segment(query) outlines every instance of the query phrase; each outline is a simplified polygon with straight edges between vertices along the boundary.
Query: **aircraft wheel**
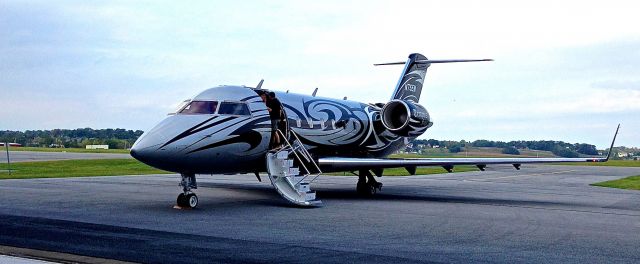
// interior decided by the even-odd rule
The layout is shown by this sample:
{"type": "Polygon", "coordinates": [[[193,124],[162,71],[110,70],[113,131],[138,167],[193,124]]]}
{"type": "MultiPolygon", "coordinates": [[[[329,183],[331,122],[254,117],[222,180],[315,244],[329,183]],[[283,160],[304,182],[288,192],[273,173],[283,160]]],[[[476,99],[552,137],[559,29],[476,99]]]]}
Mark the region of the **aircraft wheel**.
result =
{"type": "Polygon", "coordinates": [[[181,207],[187,207],[188,205],[187,197],[184,193],[180,193],[177,198],[177,205],[181,207]]]}
{"type": "Polygon", "coordinates": [[[192,193],[186,196],[186,198],[187,206],[191,208],[195,208],[197,206],[198,202],[198,197],[193,193],[192,193]]]}
{"type": "Polygon", "coordinates": [[[369,189],[370,196],[374,196],[377,192],[377,188],[376,187],[372,185],[368,185],[368,191],[369,189]]]}
{"type": "Polygon", "coordinates": [[[357,189],[356,189],[358,194],[365,197],[371,197],[375,194],[376,190],[375,188],[374,188],[370,185],[366,183],[360,183],[360,181],[357,185],[357,189]]]}

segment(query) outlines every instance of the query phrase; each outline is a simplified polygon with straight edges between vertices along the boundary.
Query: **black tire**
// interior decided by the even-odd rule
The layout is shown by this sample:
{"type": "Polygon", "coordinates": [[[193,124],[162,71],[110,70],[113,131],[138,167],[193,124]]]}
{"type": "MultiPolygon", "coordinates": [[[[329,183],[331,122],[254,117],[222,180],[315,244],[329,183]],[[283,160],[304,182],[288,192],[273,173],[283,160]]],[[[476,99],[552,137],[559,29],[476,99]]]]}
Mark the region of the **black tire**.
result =
{"type": "Polygon", "coordinates": [[[374,196],[377,192],[377,188],[376,187],[372,185],[368,185],[370,194],[370,196],[374,196]]]}
{"type": "Polygon", "coordinates": [[[374,182],[370,185],[375,189],[377,190],[375,191],[380,190],[381,190],[381,189],[383,185],[382,183],[378,182],[374,182]]]}
{"type": "Polygon", "coordinates": [[[186,207],[188,206],[187,197],[184,193],[180,193],[177,198],[177,205],[181,207],[186,207]]]}
{"type": "Polygon", "coordinates": [[[365,183],[358,182],[356,190],[359,195],[365,197],[372,197],[375,193],[375,189],[371,186],[365,182],[365,183]]]}

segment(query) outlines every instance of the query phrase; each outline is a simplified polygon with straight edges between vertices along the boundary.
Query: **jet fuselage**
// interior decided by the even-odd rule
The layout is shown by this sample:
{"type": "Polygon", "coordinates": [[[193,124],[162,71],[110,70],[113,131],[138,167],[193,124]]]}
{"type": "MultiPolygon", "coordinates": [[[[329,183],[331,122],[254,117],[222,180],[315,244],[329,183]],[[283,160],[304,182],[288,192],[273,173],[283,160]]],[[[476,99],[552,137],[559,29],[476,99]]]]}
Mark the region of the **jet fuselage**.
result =
{"type": "MultiPolygon", "coordinates": [[[[269,144],[271,133],[270,117],[266,106],[258,94],[264,90],[241,86],[219,86],[205,90],[190,100],[185,107],[170,115],[138,139],[131,149],[131,155],[144,163],[167,171],[202,174],[264,172],[265,168],[265,155],[269,150],[269,144]]],[[[373,158],[386,156],[405,145],[405,139],[390,132],[382,125],[379,106],[347,100],[341,100],[274,91],[286,114],[287,125],[300,139],[314,156],[353,157],[366,157],[373,158]]]]}

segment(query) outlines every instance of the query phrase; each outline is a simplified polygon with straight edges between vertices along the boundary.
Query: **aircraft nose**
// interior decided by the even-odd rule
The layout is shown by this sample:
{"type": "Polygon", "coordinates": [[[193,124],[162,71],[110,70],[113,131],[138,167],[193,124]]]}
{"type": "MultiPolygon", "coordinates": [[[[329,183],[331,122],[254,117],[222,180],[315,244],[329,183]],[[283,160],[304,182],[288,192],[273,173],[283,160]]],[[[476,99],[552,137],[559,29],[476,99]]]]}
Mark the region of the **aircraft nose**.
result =
{"type": "Polygon", "coordinates": [[[132,147],[130,150],[130,155],[134,158],[138,160],[140,160],[141,156],[140,156],[138,151],[139,151],[136,147],[132,147]]]}
{"type": "Polygon", "coordinates": [[[141,147],[134,145],[130,150],[130,155],[137,160],[146,163],[145,160],[145,151],[139,148],[141,147]]]}
{"type": "Polygon", "coordinates": [[[144,163],[148,163],[153,157],[154,151],[153,147],[159,143],[155,141],[153,136],[149,137],[149,133],[145,133],[135,142],[130,150],[130,155],[134,158],[144,163]]]}

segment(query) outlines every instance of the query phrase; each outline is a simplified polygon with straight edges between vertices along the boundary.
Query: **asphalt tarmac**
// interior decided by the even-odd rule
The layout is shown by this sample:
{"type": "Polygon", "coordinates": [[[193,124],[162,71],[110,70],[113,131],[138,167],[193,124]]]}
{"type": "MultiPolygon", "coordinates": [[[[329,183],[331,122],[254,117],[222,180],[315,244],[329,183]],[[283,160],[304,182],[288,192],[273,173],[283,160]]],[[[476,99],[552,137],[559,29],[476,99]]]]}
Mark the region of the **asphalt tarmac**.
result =
{"type": "Polygon", "coordinates": [[[126,261],[156,263],[300,263],[439,263],[443,262],[544,263],[636,263],[640,262],[640,191],[623,190],[588,186],[592,183],[640,174],[639,168],[558,166],[528,165],[519,171],[503,166],[490,168],[486,171],[409,177],[382,177],[383,189],[374,199],[360,198],[354,193],[356,177],[322,176],[313,187],[323,201],[323,207],[306,209],[289,206],[266,182],[258,183],[254,175],[200,175],[197,193],[200,199],[199,208],[192,210],[173,209],[178,191],[179,175],[127,176],[58,179],[0,180],[0,245],[51,251],[126,261]]]}
{"type": "MultiPolygon", "coordinates": [[[[25,151],[9,151],[10,162],[15,162],[45,161],[65,160],[80,159],[119,159],[132,158],[129,154],[109,153],[84,153],[62,152],[47,152],[25,151]]],[[[3,148],[0,154],[0,163],[7,163],[7,155],[3,148]]]]}

